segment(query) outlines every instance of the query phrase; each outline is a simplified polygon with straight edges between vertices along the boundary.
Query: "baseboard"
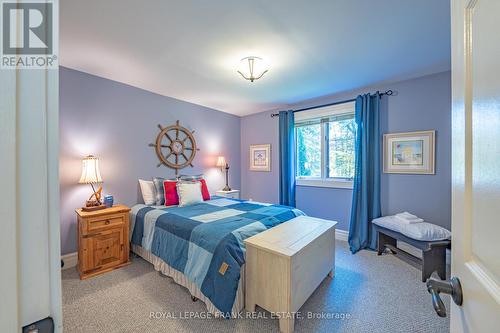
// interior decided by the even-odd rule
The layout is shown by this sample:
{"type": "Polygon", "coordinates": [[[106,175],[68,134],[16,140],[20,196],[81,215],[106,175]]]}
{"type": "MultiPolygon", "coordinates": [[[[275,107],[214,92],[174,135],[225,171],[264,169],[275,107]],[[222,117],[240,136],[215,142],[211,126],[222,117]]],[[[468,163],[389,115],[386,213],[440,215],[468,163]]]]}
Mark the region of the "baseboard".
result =
{"type": "Polygon", "coordinates": [[[67,254],[61,256],[61,259],[64,263],[64,267],[61,269],[65,270],[71,268],[76,267],[78,262],[78,254],[79,253],[76,252],[67,254]]]}
{"type": "Polygon", "coordinates": [[[337,240],[348,241],[348,231],[344,230],[336,229],[335,232],[335,237],[337,240]]]}

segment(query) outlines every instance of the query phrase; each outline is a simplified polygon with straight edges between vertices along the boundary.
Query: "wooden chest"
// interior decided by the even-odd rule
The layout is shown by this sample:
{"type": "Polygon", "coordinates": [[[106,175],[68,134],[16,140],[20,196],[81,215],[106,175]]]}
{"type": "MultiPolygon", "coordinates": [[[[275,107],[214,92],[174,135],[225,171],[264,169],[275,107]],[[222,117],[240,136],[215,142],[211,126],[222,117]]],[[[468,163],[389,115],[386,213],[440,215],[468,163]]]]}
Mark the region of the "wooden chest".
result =
{"type": "Polygon", "coordinates": [[[129,257],[129,214],[130,208],[123,205],[117,205],[110,208],[89,212],[85,212],[80,209],[76,210],[78,222],[78,269],[80,273],[80,279],[85,279],[130,264],[129,257]]]}
{"type": "Polygon", "coordinates": [[[294,327],[295,314],[328,274],[333,278],[335,262],[335,226],[337,222],[324,220],[305,216],[300,216],[266,231],[246,239],[246,309],[251,312],[255,311],[256,305],[276,314],[279,318],[280,332],[292,332],[294,327]]]}

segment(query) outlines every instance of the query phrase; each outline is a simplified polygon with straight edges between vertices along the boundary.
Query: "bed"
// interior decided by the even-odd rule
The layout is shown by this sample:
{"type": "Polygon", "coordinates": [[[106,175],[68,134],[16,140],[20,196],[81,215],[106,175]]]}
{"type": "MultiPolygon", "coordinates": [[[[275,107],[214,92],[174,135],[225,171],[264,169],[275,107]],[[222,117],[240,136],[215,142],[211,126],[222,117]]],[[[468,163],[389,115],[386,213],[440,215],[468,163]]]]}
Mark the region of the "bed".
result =
{"type": "Polygon", "coordinates": [[[301,211],[292,207],[218,197],[212,197],[212,199],[204,202],[184,207],[172,206],[148,206],[141,204],[133,206],[130,213],[131,247],[132,251],[154,265],[155,269],[173,278],[175,282],[187,288],[193,296],[204,302],[209,312],[216,316],[235,317],[244,309],[244,280],[245,248],[243,240],[294,218],[305,214],[301,211]]]}

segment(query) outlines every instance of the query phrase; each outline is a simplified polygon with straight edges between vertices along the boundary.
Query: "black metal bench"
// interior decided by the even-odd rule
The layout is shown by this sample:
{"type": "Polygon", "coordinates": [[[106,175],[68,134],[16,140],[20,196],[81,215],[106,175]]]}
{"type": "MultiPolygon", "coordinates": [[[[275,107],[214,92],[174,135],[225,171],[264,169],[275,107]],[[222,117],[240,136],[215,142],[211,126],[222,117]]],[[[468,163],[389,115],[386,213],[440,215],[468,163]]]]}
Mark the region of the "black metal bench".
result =
{"type": "Polygon", "coordinates": [[[451,247],[451,240],[429,241],[421,241],[410,238],[398,232],[376,225],[374,225],[377,233],[378,244],[377,253],[380,256],[387,248],[395,255],[411,261],[420,267],[422,272],[422,282],[425,282],[435,270],[442,281],[446,279],[446,249],[451,247]],[[398,248],[397,247],[397,240],[404,242],[422,250],[422,259],[418,258],[407,252],[398,248]]]}

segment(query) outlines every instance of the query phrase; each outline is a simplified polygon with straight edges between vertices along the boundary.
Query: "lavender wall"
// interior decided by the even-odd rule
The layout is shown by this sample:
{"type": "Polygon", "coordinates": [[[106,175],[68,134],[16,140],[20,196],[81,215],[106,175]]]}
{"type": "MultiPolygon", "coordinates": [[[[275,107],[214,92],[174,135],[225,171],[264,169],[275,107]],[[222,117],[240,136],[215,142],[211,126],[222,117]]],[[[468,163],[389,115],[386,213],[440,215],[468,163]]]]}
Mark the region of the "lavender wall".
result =
{"type": "Polygon", "coordinates": [[[104,192],[114,195],[115,202],[131,205],[141,201],[137,178],[149,179],[154,176],[173,176],[174,171],[163,166],[156,168],[158,161],[153,148],[147,146],[153,142],[158,132],[157,124],[168,125],[180,120],[182,126],[196,130],[195,137],[200,148],[193,163],[195,168],[182,169],[182,173],[192,174],[205,173],[210,191],[214,191],[223,187],[224,177],[220,170],[214,167],[217,155],[225,155],[230,165],[230,185],[235,188],[240,188],[240,121],[239,117],[220,112],[215,110],[163,96],[119,83],[66,68],[60,68],[60,152],[61,240],[63,254],[76,251],[76,222],[74,209],[80,207],[91,193],[90,186],[77,184],[81,171],[81,158],[89,154],[94,154],[100,158],[100,168],[104,183],[104,192]]]}
{"type": "MultiPolygon", "coordinates": [[[[436,129],[436,175],[416,175],[382,174],[382,211],[385,215],[407,210],[444,227],[451,228],[451,75],[449,71],[414,79],[388,84],[381,84],[291,105],[291,109],[323,104],[330,102],[352,98],[361,93],[393,89],[398,95],[383,98],[381,105],[381,133],[399,132],[436,129]]],[[[278,120],[270,118],[271,111],[243,117],[241,121],[241,136],[242,186],[242,197],[261,201],[278,202],[279,198],[278,161],[278,120]],[[272,143],[272,173],[248,172],[248,146],[253,143],[272,143]]],[[[349,224],[352,190],[297,186],[297,206],[309,215],[339,221],[338,229],[348,230],[349,224]]]]}
{"type": "Polygon", "coordinates": [[[279,160],[278,155],[279,151],[278,138],[278,118],[270,119],[271,112],[264,112],[241,118],[241,164],[242,168],[241,173],[241,198],[250,199],[257,201],[275,203],[279,203],[279,194],[278,190],[279,182],[279,160]],[[267,144],[271,142],[271,172],[258,172],[249,170],[249,146],[252,144],[267,144]]]}

